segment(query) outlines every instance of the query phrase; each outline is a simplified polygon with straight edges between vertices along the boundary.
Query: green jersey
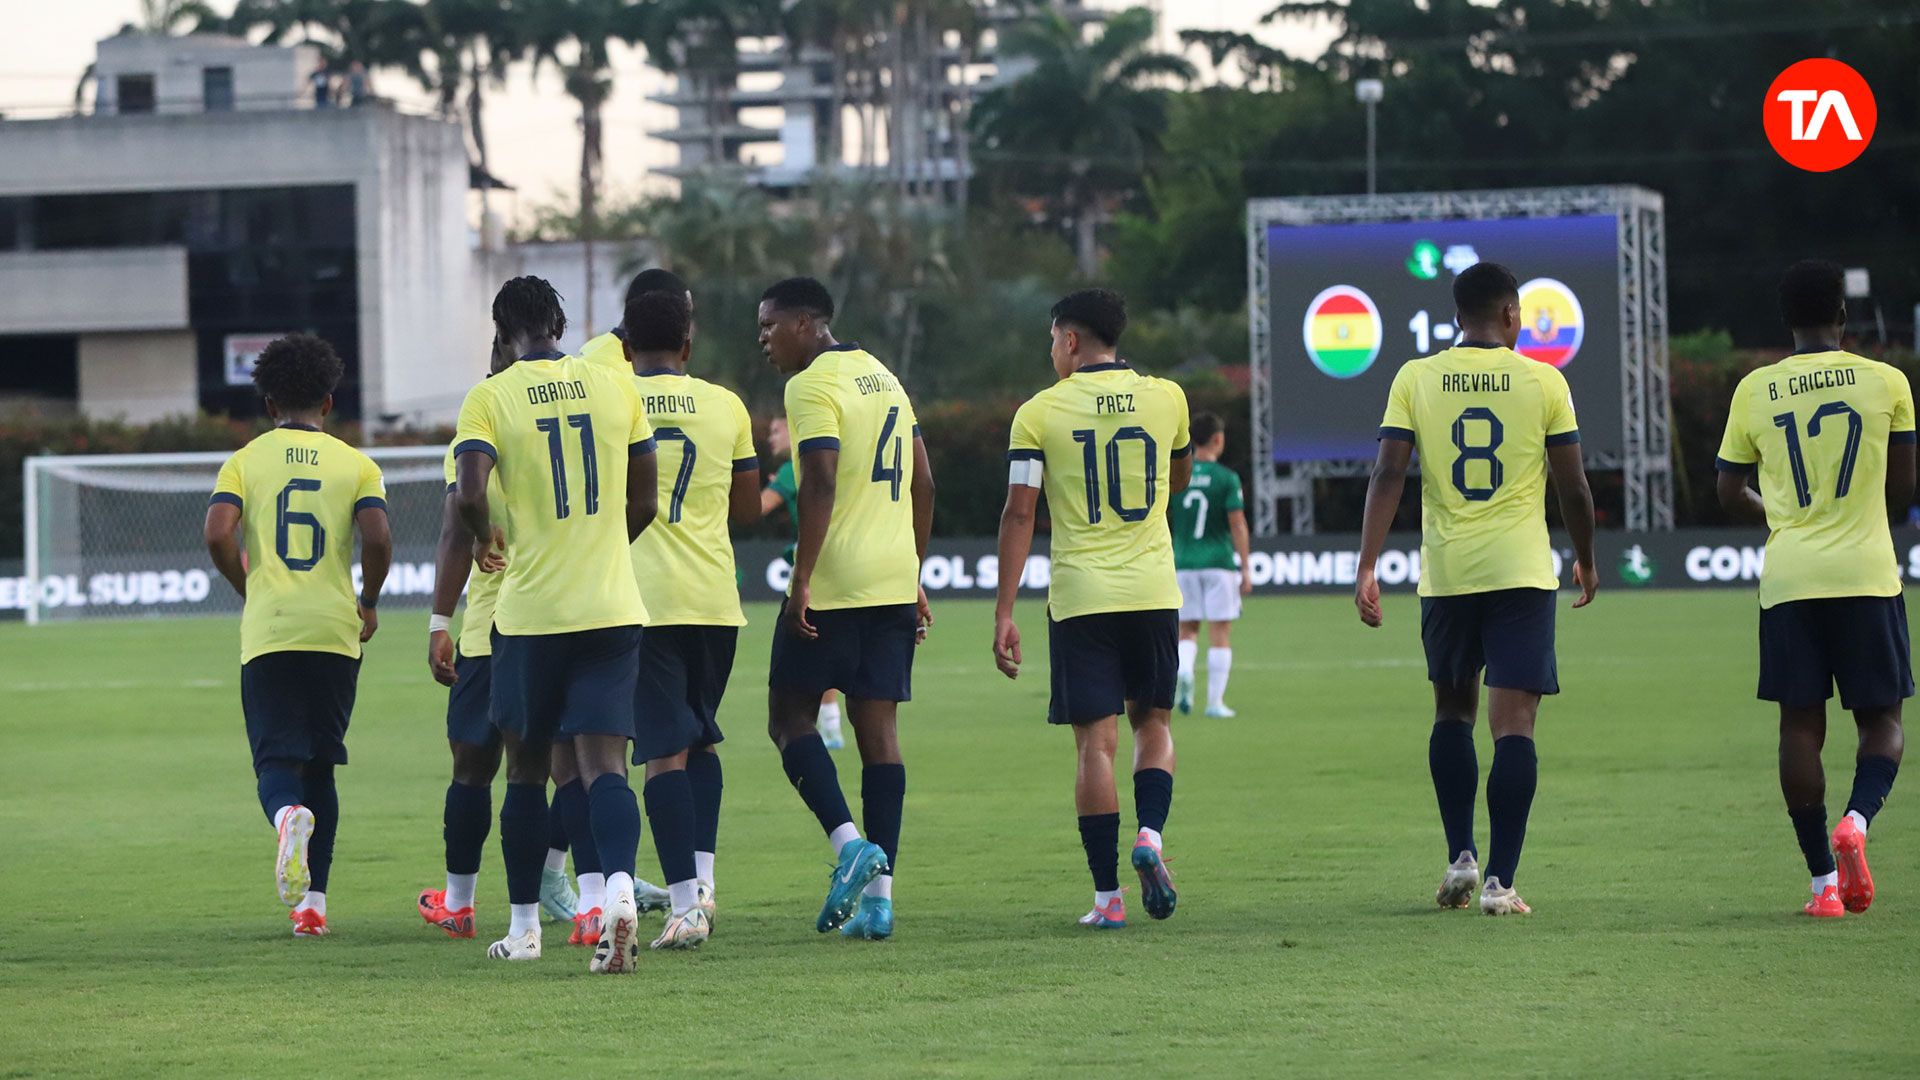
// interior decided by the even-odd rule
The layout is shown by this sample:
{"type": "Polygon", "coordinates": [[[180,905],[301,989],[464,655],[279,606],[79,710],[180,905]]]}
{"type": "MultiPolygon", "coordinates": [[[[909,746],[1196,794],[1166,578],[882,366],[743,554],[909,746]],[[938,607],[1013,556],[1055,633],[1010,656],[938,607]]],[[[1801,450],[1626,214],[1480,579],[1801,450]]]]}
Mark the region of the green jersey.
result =
{"type": "Polygon", "coordinates": [[[1172,536],[1176,570],[1236,569],[1235,551],[1228,523],[1228,512],[1244,510],[1241,479],[1234,471],[1216,462],[1195,461],[1190,485],[1174,499],[1167,511],[1172,536]]]}
{"type": "MultiPolygon", "coordinates": [[[[797,499],[797,484],[794,466],[791,458],[781,464],[768,488],[780,495],[796,534],[799,526],[797,499]]],[[[789,543],[783,550],[781,557],[790,564],[794,562],[797,543],[789,543]]]]}

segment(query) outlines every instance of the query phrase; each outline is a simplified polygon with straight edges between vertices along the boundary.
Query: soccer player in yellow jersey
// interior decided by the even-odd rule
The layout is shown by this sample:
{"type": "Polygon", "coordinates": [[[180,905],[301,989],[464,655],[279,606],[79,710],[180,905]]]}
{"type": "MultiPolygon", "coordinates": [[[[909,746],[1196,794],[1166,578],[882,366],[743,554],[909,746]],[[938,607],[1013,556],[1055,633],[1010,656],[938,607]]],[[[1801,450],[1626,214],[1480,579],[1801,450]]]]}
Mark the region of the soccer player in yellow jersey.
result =
{"type": "Polygon", "coordinates": [[[1374,569],[1400,503],[1411,455],[1417,447],[1422,459],[1421,633],[1436,704],[1428,757],[1451,862],[1435,897],[1442,907],[1467,907],[1481,881],[1472,829],[1478,770],[1473,737],[1483,668],[1495,755],[1486,785],[1491,847],[1479,906],[1489,916],[1530,911],[1512,887],[1538,777],[1533,731],[1541,695],[1559,693],[1554,642],[1557,567],[1541,508],[1550,472],[1575,556],[1574,579],[1582,591],[1573,608],[1591,603],[1598,581],[1593,552],[1594,515],[1570,392],[1560,371],[1514,352],[1522,321],[1516,279],[1504,266],[1482,262],[1463,271],[1452,284],[1460,334],[1455,347],[1405,363],[1392,384],[1364,513],[1356,602],[1363,623],[1377,628],[1384,621],[1374,569]]]}
{"type": "Polygon", "coordinates": [[[749,525],[759,518],[759,465],[747,408],[732,391],[688,374],[693,311],[684,291],[657,291],[638,294],[626,304],[624,344],[659,446],[659,518],[632,546],[633,571],[647,599],[651,619],[641,638],[633,763],[645,766],[644,803],[672,903],[665,927],[653,948],[692,948],[708,939],[713,915],[713,871],[722,788],[717,711],[731,673],[739,629],[746,621],[740,605],[729,524],[749,525]]]}
{"type": "MultiPolygon", "coordinates": [[[[624,318],[622,324],[587,341],[580,350],[579,357],[624,374],[632,371],[623,343],[626,335],[624,318]]],[[[622,301],[623,309],[639,296],[652,292],[668,292],[684,296],[691,307],[693,300],[691,291],[682,279],[667,269],[658,267],[642,270],[630,281],[622,301]]]]}
{"type": "Polygon", "coordinates": [[[541,951],[538,898],[548,819],[545,795],[552,741],[570,735],[588,796],[592,834],[606,880],[605,920],[589,970],[614,974],[632,972],[639,952],[634,873],[640,826],[638,807],[626,777],[640,629],[647,616],[631,568],[628,546],[653,520],[656,504],[654,438],[632,378],[558,351],[553,340],[566,326],[558,296],[544,280],[524,276],[505,283],[492,304],[498,345],[519,359],[472,390],[462,407],[456,438],[456,503],[483,572],[504,571],[494,615],[492,714],[503,735],[509,786],[499,815],[512,918],[507,937],[489,947],[489,956],[511,960],[537,960],[541,951]],[[502,505],[496,505],[487,488],[497,471],[502,505]],[[503,557],[501,549],[510,530],[513,546],[503,557]]]}
{"type": "Polygon", "coordinates": [[[815,927],[822,933],[841,927],[845,936],[879,940],[893,933],[892,874],[897,855],[905,781],[896,728],[898,703],[909,700],[913,652],[931,619],[918,574],[931,531],[934,483],[912,404],[896,379],[879,361],[856,345],[837,343],[830,328],[835,306],[826,288],[811,278],[794,278],[768,287],[759,306],[760,342],[773,367],[788,378],[784,397],[797,460],[799,536],[789,591],[774,632],[769,681],[769,730],[789,778],[836,848],[838,865],[815,927]],[[872,840],[862,839],[850,816],[831,756],[815,726],[821,696],[830,687],[843,691],[862,762],[863,819],[872,840]]]}
{"type": "Polygon", "coordinates": [[[1822,918],[1866,911],[1875,894],[1864,853],[1866,830],[1891,790],[1903,751],[1902,706],[1914,691],[1901,572],[1888,525],[1889,508],[1904,515],[1916,487],[1915,410],[1908,379],[1894,367],[1841,350],[1845,319],[1843,270],[1834,263],[1808,260],[1789,268],[1778,291],[1795,353],[1744,377],[1733,396],[1718,462],[1718,501],[1737,519],[1770,527],[1759,591],[1759,697],[1780,705],[1779,768],[1782,792],[1812,880],[1806,914],[1822,918]],[[1853,713],[1858,733],[1856,769],[1846,812],[1829,837],[1826,831],[1825,780],[1820,756],[1826,734],[1826,704],[1837,682],[1842,708],[1853,713]],[[1758,470],[1758,494],[1746,482],[1758,470]]]}
{"type": "Polygon", "coordinates": [[[241,696],[261,805],[277,832],[276,881],[298,937],[325,936],[327,888],[339,813],[333,769],[348,762],[344,739],[355,699],[362,646],[377,630],[376,602],[391,563],[392,545],[381,473],[369,457],[321,431],[344,366],[329,344],[309,335],[292,335],[271,343],[260,355],[252,377],[276,426],[231,456],[220,470],[205,522],[205,540],[215,566],[246,601],[241,624],[241,696]],[[362,588],[356,604],[351,571],[354,527],[361,533],[362,588]]]}
{"type": "Polygon", "coordinates": [[[1118,803],[1114,774],[1118,714],[1126,711],[1134,736],[1134,791],[1138,828],[1130,860],[1141,882],[1143,905],[1155,920],[1170,917],[1178,900],[1162,857],[1162,837],[1170,807],[1175,757],[1169,726],[1177,675],[1178,617],[1181,601],[1166,513],[1170,499],[1187,487],[1193,465],[1187,399],[1177,383],[1141,374],[1116,356],[1127,315],[1122,297],[1106,289],[1089,289],[1065,296],[1053,309],[1051,360],[1059,381],[1021,406],[1012,424],[1008,495],[998,534],[998,598],[993,648],[996,666],[1015,679],[1023,657],[1013,606],[1030,550],[1037,499],[1044,486],[1053,523],[1049,601],[1050,723],[1073,725],[1078,761],[1074,793],[1081,837],[1095,887],[1095,907],[1079,923],[1097,929],[1123,928],[1126,915],[1117,877],[1118,803]]]}

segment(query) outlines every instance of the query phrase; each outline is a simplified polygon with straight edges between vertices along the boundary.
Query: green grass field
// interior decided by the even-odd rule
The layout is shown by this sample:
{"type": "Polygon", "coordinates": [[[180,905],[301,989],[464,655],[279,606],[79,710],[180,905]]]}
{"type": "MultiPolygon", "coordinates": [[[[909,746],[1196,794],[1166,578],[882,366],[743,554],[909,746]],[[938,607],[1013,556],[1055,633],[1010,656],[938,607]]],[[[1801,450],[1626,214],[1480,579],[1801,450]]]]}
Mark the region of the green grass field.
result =
{"type": "MultiPolygon", "coordinates": [[[[220,619],[0,629],[0,1076],[1025,1076],[1910,1076],[1920,1073],[1914,990],[1920,954],[1920,829],[1901,790],[1874,830],[1878,900],[1870,913],[1818,925],[1800,916],[1805,874],[1776,790],[1773,716],[1752,697],[1754,603],[1750,592],[1605,594],[1591,610],[1561,614],[1562,696],[1542,708],[1540,784],[1519,883],[1535,914],[1497,920],[1432,905],[1444,848],[1424,763],[1429,707],[1412,597],[1389,598],[1386,630],[1364,631],[1344,597],[1255,601],[1237,630],[1233,721],[1176,720],[1180,764],[1168,840],[1182,900],[1171,922],[1149,922],[1131,893],[1132,925],[1109,935],[1078,929],[1091,889],[1073,824],[1071,738],[1048,727],[1041,605],[1024,605],[1031,670],[1009,685],[989,663],[990,606],[978,601],[943,603],[902,725],[909,784],[893,942],[861,944],[813,932],[829,851],[761,733],[768,609],[753,610],[728,706],[718,936],[698,954],[644,954],[637,979],[596,979],[551,928],[543,962],[506,966],[482,955],[507,922],[496,839],[490,839],[477,941],[450,942],[413,913],[414,892],[440,881],[444,693],[426,677],[418,613],[394,611],[368,653],[341,791],[344,818],[329,899],[331,939],[295,942],[271,883],[272,835],[256,803],[237,696],[237,625],[220,619]]],[[[1851,774],[1852,726],[1840,717],[1828,750],[1830,813],[1843,808],[1851,774]]],[[[857,795],[858,760],[840,754],[842,782],[857,795]]]]}

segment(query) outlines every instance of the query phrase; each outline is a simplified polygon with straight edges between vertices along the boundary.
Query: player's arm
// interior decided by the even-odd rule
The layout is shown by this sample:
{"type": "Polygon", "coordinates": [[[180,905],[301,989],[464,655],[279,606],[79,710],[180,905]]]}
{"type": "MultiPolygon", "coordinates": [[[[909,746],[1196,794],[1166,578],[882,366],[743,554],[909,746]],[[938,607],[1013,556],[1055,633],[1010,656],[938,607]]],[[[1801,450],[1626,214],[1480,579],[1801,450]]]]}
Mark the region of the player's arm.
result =
{"type": "Polygon", "coordinates": [[[810,596],[810,582],[829,529],[837,492],[837,468],[840,455],[836,439],[831,446],[805,449],[801,452],[800,479],[797,497],[798,509],[798,537],[786,616],[790,628],[805,639],[817,638],[817,632],[807,619],[806,609],[810,596]]]}
{"type": "Polygon", "coordinates": [[[742,463],[736,463],[729,495],[729,519],[732,525],[739,527],[750,526],[763,516],[766,492],[761,489],[758,464],[756,459],[752,465],[742,468],[742,463]]]}
{"type": "Polygon", "coordinates": [[[1904,520],[1907,510],[1913,503],[1916,485],[1916,446],[1913,432],[1895,432],[1888,448],[1887,464],[1886,497],[1888,508],[1904,520]]]}
{"type": "MultiPolygon", "coordinates": [[[[1722,460],[1718,464],[1716,492],[1720,506],[1736,523],[1765,526],[1766,522],[1765,506],[1761,496],[1747,483],[1753,469],[1749,466],[1742,466],[1722,460]]],[[[1892,486],[1894,469],[1890,452],[1888,475],[1889,491],[1892,486]]],[[[1911,491],[1911,473],[1909,473],[1909,491],[1911,491]]]]}
{"type": "Polygon", "coordinates": [[[363,504],[357,507],[354,518],[361,540],[362,587],[359,605],[363,625],[359,640],[366,643],[378,630],[378,621],[376,607],[379,595],[391,567],[393,548],[389,516],[384,501],[362,500],[363,504]]]}
{"type": "Polygon", "coordinates": [[[658,465],[653,440],[649,437],[643,447],[630,452],[628,468],[626,518],[630,544],[637,539],[656,518],[658,507],[658,465]]]}
{"type": "Polygon", "coordinates": [[[471,574],[473,538],[462,521],[454,491],[449,491],[443,505],[443,523],[436,549],[436,574],[430,621],[429,666],[434,678],[443,685],[452,686],[458,680],[453,667],[455,648],[448,625],[471,574]]]}
{"type": "Polygon", "coordinates": [[[993,653],[996,667],[1010,679],[1017,678],[1022,660],[1020,635],[1013,618],[1014,605],[1031,549],[1043,464],[1038,457],[1011,461],[1007,498],[999,524],[997,548],[998,572],[993,653]]]}
{"type": "Polygon", "coordinates": [[[1163,384],[1171,390],[1175,409],[1175,431],[1170,458],[1169,479],[1169,495],[1179,495],[1189,486],[1193,472],[1192,443],[1190,429],[1190,414],[1184,391],[1178,384],[1169,381],[1163,384]]]}
{"type": "Polygon", "coordinates": [[[1244,510],[1232,510],[1227,512],[1227,522],[1234,549],[1239,560],[1241,581],[1240,590],[1243,596],[1250,594],[1252,587],[1250,567],[1250,534],[1244,510]]]}
{"type": "Polygon", "coordinates": [[[505,533],[492,523],[487,492],[488,483],[495,466],[494,453],[479,449],[463,449],[456,456],[456,482],[453,498],[460,520],[473,540],[473,560],[479,563],[482,572],[495,573],[504,568],[505,533]]]}
{"type": "Polygon", "coordinates": [[[1382,433],[1375,464],[1371,471],[1363,515],[1362,540],[1356,584],[1355,602],[1361,619],[1367,626],[1380,627],[1383,621],[1375,568],[1401,501],[1414,446],[1410,431],[1406,435],[1382,433]]]}
{"type": "Polygon", "coordinates": [[[771,483],[759,492],[759,512],[761,516],[766,516],[781,508],[786,502],[785,497],[776,484],[771,483]]]}
{"type": "Polygon", "coordinates": [[[1575,580],[1583,595],[1572,604],[1577,609],[1591,602],[1599,583],[1594,551],[1595,511],[1590,487],[1584,468],[1581,447],[1577,440],[1547,447],[1549,468],[1558,497],[1564,524],[1568,531],[1575,555],[1575,580]]]}
{"type": "Polygon", "coordinates": [[[1193,473],[1193,460],[1190,452],[1183,454],[1176,453],[1171,459],[1170,468],[1169,491],[1170,495],[1178,495],[1188,487],[1193,473]]]}
{"type": "Polygon", "coordinates": [[[241,506],[237,496],[228,501],[217,495],[209,505],[204,527],[206,544],[214,566],[244,600],[246,594],[246,575],[238,533],[238,528],[241,516],[241,506]]]}
{"type": "MultiPolygon", "coordinates": [[[[913,473],[910,486],[913,505],[913,519],[917,561],[924,564],[929,546],[933,521],[935,486],[928,453],[916,426],[913,441],[913,473]]],[[[924,639],[927,629],[934,622],[924,587],[917,587],[917,615],[920,639],[924,639]]]]}

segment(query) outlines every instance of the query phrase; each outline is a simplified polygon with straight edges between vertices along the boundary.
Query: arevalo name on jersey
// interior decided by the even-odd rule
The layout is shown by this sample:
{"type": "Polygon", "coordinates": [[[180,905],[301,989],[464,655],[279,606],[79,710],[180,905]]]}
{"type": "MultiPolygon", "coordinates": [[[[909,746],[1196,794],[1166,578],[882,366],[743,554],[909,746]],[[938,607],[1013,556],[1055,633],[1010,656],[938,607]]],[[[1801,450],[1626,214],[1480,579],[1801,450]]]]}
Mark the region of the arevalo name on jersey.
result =
{"type": "Polygon", "coordinates": [[[1456,393],[1509,392],[1511,388],[1511,375],[1507,373],[1444,373],[1439,376],[1441,392],[1456,393]]]}

